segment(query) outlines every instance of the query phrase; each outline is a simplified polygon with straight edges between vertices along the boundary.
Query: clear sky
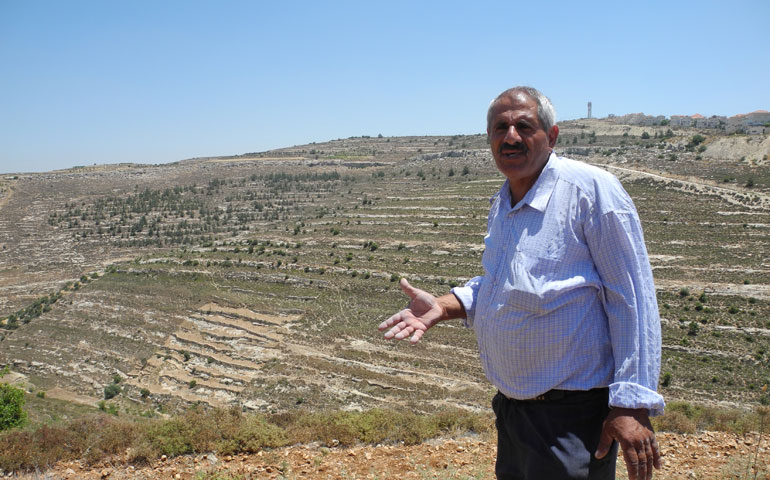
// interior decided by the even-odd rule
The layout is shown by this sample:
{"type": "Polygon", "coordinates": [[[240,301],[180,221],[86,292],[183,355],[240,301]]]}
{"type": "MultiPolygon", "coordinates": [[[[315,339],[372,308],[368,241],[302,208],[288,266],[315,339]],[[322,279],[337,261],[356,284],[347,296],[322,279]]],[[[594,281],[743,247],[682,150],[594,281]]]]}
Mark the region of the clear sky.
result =
{"type": "Polygon", "coordinates": [[[625,113],[729,115],[770,108],[770,1],[528,1],[325,1],[0,0],[0,172],[33,172],[82,165],[125,162],[164,163],[199,156],[239,154],[360,135],[482,134],[487,104],[495,95],[512,85],[527,84],[539,88],[553,100],[559,120],[585,117],[587,101],[592,101],[594,117],[625,113]]]}

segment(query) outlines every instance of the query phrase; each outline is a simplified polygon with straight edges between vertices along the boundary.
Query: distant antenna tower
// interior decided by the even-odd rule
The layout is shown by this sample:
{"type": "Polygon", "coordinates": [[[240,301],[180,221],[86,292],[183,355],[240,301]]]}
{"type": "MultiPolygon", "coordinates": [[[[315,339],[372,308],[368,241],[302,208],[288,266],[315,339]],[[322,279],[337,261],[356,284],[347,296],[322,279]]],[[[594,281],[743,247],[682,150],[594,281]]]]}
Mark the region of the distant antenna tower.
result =
{"type": "Polygon", "coordinates": [[[592,118],[592,103],[589,101],[587,105],[587,118],[590,119],[592,118]]]}

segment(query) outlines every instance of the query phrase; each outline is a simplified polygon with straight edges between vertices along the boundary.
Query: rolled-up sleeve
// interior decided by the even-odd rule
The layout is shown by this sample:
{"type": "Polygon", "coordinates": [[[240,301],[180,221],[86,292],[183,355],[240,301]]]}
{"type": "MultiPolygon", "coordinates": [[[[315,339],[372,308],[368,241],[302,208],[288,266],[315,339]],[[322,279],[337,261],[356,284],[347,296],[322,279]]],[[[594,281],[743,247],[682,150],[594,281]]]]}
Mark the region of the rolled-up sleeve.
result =
{"type": "Polygon", "coordinates": [[[464,286],[451,288],[451,293],[454,294],[463,306],[466,313],[465,323],[466,327],[472,327],[474,321],[479,288],[484,278],[483,276],[478,276],[469,280],[464,286]]]}
{"type": "Polygon", "coordinates": [[[628,198],[629,207],[620,211],[597,212],[586,231],[586,237],[595,265],[603,286],[601,294],[605,311],[608,317],[610,338],[614,360],[614,378],[610,386],[609,405],[618,407],[647,409],[651,416],[662,414],[666,403],[657,390],[661,358],[661,328],[653,278],[640,222],[635,209],[628,198]]]}

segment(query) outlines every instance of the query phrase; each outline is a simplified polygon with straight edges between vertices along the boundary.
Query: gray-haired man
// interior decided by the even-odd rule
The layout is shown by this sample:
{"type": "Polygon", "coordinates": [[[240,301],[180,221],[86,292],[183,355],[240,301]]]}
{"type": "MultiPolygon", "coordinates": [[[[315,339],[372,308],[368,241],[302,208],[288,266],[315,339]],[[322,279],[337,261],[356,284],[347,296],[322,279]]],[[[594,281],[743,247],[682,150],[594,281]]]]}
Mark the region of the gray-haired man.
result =
{"type": "Polygon", "coordinates": [[[402,281],[401,288],[411,299],[409,306],[380,324],[387,339],[408,339],[416,343],[430,327],[445,319],[462,318],[475,330],[485,374],[499,391],[493,402],[498,428],[498,455],[496,470],[498,479],[614,479],[616,454],[619,443],[632,480],[650,479],[654,468],[661,468],[661,455],[648,417],[662,413],[665,401],[656,391],[660,366],[660,326],[653,280],[638,216],[632,201],[614,176],[596,167],[557,156],[552,152],[559,132],[551,102],[540,92],[530,87],[515,87],[500,94],[489,106],[487,128],[492,154],[506,181],[491,202],[483,259],[484,274],[437,298],[402,281]]]}

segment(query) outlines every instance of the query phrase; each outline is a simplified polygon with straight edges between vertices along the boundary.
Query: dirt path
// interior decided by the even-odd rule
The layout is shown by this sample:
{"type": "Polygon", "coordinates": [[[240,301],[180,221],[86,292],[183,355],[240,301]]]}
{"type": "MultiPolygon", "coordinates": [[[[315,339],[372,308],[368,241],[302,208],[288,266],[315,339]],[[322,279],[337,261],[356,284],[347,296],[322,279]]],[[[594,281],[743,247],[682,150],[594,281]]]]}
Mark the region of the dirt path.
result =
{"type": "MultiPolygon", "coordinates": [[[[28,474],[11,477],[27,480],[44,478],[52,480],[139,479],[229,480],[272,479],[276,480],[391,479],[494,480],[493,468],[496,449],[493,439],[480,437],[466,437],[455,439],[440,439],[413,446],[360,446],[348,448],[330,448],[318,445],[299,445],[256,454],[219,457],[213,454],[161,459],[148,466],[127,465],[120,461],[88,467],[76,462],[60,462],[43,477],[28,474]]],[[[767,479],[770,474],[770,439],[767,434],[760,438],[758,434],[739,435],[720,432],[703,432],[694,435],[665,433],[657,434],[664,456],[664,467],[653,477],[657,479],[731,479],[748,478],[767,479]]],[[[617,479],[627,479],[625,466],[619,457],[617,479]]]]}
{"type": "Polygon", "coordinates": [[[688,187],[696,192],[701,193],[714,194],[731,204],[740,205],[752,209],[766,210],[770,204],[770,197],[769,195],[751,190],[743,190],[735,188],[728,188],[701,181],[695,181],[689,178],[685,179],[678,176],[670,175],[665,175],[661,173],[653,173],[645,171],[601,163],[594,163],[593,165],[610,170],[615,170],[636,178],[649,178],[663,183],[673,188],[687,189],[688,187]],[[750,204],[745,201],[748,194],[760,199],[756,204],[750,204]]]}
{"type": "Polygon", "coordinates": [[[683,287],[691,289],[694,291],[704,291],[710,294],[732,296],[754,297],[767,300],[770,299],[770,285],[754,284],[732,284],[724,283],[706,282],[695,280],[682,280],[656,279],[655,283],[657,290],[664,290],[673,291],[683,287]]]}

